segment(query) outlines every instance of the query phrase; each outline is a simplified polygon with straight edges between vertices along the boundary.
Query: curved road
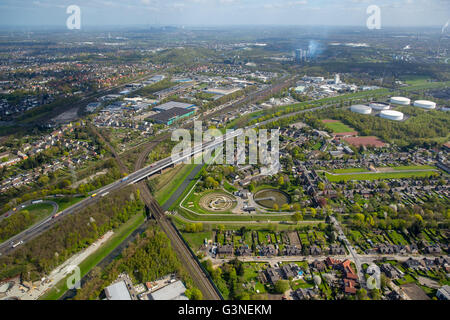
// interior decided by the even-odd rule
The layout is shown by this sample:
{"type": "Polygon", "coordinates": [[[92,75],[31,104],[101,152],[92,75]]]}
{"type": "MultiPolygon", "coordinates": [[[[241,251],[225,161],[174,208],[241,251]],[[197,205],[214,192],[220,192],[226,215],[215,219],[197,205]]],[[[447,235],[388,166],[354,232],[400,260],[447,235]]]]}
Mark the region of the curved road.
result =
{"type": "Polygon", "coordinates": [[[50,215],[52,216],[58,212],[59,207],[57,203],[53,201],[47,200],[39,199],[37,200],[30,200],[23,203],[17,206],[16,205],[16,210],[12,209],[7,212],[1,216],[0,217],[0,222],[5,219],[22,210],[26,209],[26,207],[36,204],[48,204],[52,206],[53,207],[53,211],[50,215]],[[41,201],[37,203],[32,203],[36,201],[41,201]]]}

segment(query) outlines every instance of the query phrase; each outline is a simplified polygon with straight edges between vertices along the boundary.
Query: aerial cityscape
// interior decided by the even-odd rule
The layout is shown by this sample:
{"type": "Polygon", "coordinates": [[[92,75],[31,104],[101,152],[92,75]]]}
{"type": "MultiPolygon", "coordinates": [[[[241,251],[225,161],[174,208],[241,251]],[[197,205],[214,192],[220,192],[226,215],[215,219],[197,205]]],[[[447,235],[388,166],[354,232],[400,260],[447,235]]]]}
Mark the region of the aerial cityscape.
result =
{"type": "MultiPolygon", "coordinates": [[[[200,0],[170,1],[148,0],[104,1],[4,1],[0,7],[0,300],[183,300],[179,314],[192,314],[188,302],[193,300],[252,301],[328,300],[450,300],[450,3],[445,1],[302,1],[200,0]]],[[[271,311],[263,308],[245,309],[246,314],[271,311]]],[[[222,314],[234,314],[224,307],[222,314]]]]}

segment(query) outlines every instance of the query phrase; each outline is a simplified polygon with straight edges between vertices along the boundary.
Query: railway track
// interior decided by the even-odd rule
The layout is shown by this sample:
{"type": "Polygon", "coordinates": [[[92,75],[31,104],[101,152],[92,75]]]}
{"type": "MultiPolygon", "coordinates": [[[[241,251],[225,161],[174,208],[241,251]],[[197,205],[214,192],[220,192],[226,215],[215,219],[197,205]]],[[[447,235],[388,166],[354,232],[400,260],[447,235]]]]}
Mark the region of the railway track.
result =
{"type": "Polygon", "coordinates": [[[216,290],[210,279],[207,276],[195,257],[182,239],[172,223],[166,217],[162,209],[157,202],[151,195],[144,181],[138,184],[138,186],[141,191],[141,196],[144,202],[149,208],[158,224],[168,237],[180,260],[192,278],[195,284],[203,294],[203,298],[207,300],[220,300],[222,299],[220,295],[216,290]]]}
{"type": "MultiPolygon", "coordinates": [[[[153,216],[162,230],[168,237],[178,257],[198,288],[202,293],[204,299],[211,300],[220,300],[221,296],[216,290],[214,286],[207,276],[202,268],[197,261],[196,257],[194,257],[191,251],[187,246],[171,222],[168,220],[158,202],[152,196],[144,179],[136,185],[140,191],[142,200],[143,200],[150,210],[153,216]]],[[[146,145],[144,149],[139,156],[135,165],[135,170],[138,170],[144,167],[149,154],[158,143],[157,141],[152,141],[146,145]]]]}

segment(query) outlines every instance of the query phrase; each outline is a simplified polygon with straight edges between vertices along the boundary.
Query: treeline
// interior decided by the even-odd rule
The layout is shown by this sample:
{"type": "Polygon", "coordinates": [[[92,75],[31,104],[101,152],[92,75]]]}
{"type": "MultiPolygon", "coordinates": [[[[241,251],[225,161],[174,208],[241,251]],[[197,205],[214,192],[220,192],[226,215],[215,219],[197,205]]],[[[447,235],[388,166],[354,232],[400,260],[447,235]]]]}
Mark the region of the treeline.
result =
{"type": "Polygon", "coordinates": [[[11,189],[4,193],[0,194],[0,205],[2,205],[1,213],[5,212],[11,209],[16,205],[29,200],[38,199],[52,195],[57,195],[61,194],[66,195],[82,194],[86,195],[90,192],[96,190],[121,178],[122,176],[116,163],[113,159],[109,159],[96,165],[93,169],[89,169],[83,174],[90,173],[92,174],[106,168],[107,173],[96,177],[93,181],[80,185],[76,188],[71,188],[72,182],[70,177],[64,178],[59,175],[63,172],[49,172],[48,175],[42,175],[38,180],[34,188],[25,187],[18,189],[11,189]],[[14,202],[10,200],[14,198],[14,202]]]}
{"type": "Polygon", "coordinates": [[[32,224],[33,218],[27,210],[23,210],[18,212],[7,218],[2,220],[0,223],[0,243],[5,241],[9,239],[18,233],[18,230],[23,230],[32,224]]]}
{"type": "Polygon", "coordinates": [[[133,93],[133,96],[150,96],[154,97],[153,94],[159,91],[172,87],[176,85],[176,83],[171,82],[170,78],[165,78],[165,79],[149,86],[146,86],[137,90],[133,93]]]}
{"type": "Polygon", "coordinates": [[[450,209],[448,209],[448,201],[442,201],[432,198],[419,206],[417,205],[400,205],[394,206],[382,205],[378,206],[375,202],[367,204],[363,207],[357,204],[347,210],[351,212],[349,218],[349,225],[356,228],[366,229],[377,228],[385,230],[408,230],[411,234],[418,235],[423,230],[427,228],[448,230],[450,223],[450,209]]]}
{"type": "Polygon", "coordinates": [[[267,299],[267,296],[263,294],[255,294],[254,292],[250,291],[244,287],[245,281],[244,275],[245,271],[243,262],[236,259],[224,264],[220,267],[214,268],[211,260],[207,259],[202,262],[205,268],[211,276],[214,282],[226,300],[262,300],[267,299]]]}
{"type": "Polygon", "coordinates": [[[108,231],[117,228],[130,219],[133,215],[143,213],[143,204],[140,199],[139,193],[133,193],[131,187],[101,199],[96,203],[74,214],[64,217],[51,228],[32,240],[26,243],[11,254],[0,257],[0,280],[12,277],[20,274],[24,280],[38,280],[76,253],[89,246],[108,231]]]}
{"type": "Polygon", "coordinates": [[[74,300],[94,300],[100,298],[105,287],[109,286],[112,282],[116,280],[119,274],[125,272],[130,275],[134,283],[143,283],[153,281],[166,275],[174,273],[181,277],[184,281],[189,290],[186,294],[191,298],[197,299],[201,299],[201,292],[192,286],[192,281],[186,273],[176,255],[167,236],[155,225],[151,225],[147,230],[124,250],[119,258],[110,263],[107,267],[102,270],[98,268],[94,268],[88,276],[88,280],[78,292],[74,300]]]}

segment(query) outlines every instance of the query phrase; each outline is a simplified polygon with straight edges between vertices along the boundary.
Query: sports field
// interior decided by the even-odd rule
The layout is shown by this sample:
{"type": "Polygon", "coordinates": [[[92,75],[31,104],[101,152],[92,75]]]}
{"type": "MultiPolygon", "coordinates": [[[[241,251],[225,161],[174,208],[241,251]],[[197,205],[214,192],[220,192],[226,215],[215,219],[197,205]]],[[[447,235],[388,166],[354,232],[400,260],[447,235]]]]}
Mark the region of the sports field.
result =
{"type": "Polygon", "coordinates": [[[352,128],[348,126],[337,120],[324,120],[322,121],[326,127],[330,129],[335,133],[353,132],[356,131],[352,128]]]}

